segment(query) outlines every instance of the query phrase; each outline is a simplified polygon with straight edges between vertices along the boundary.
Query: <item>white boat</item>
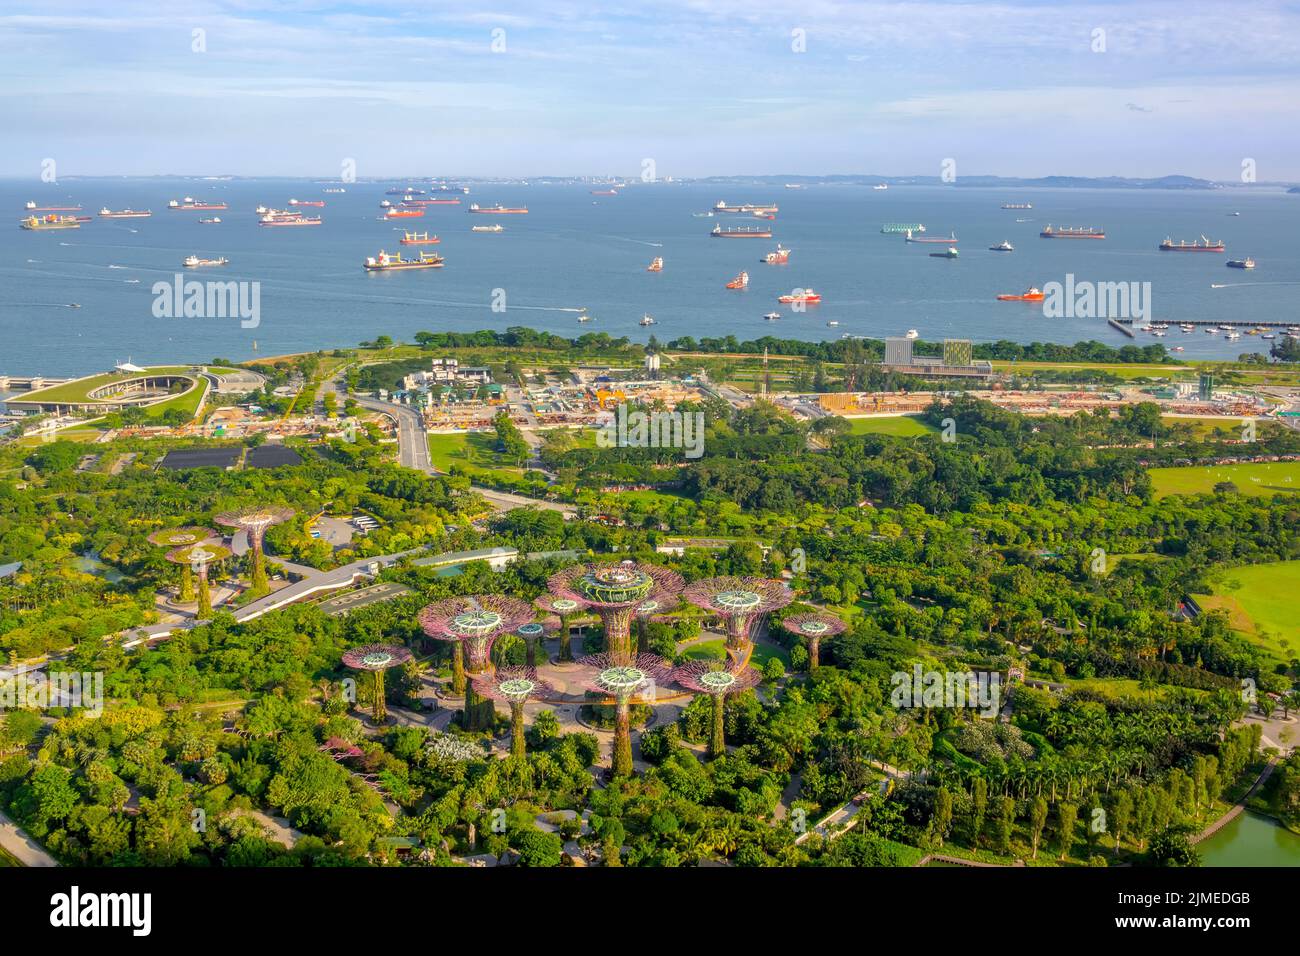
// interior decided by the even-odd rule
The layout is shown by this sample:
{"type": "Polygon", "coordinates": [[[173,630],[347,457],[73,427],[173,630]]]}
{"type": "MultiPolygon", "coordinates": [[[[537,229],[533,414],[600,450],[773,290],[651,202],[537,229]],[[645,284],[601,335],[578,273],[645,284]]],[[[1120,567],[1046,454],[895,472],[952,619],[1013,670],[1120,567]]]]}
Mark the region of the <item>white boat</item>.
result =
{"type": "Polygon", "coordinates": [[[780,319],[780,314],[775,312],[772,312],[765,314],[764,318],[768,321],[776,321],[780,319]]]}
{"type": "Polygon", "coordinates": [[[880,183],[873,186],[873,190],[888,190],[888,184],[884,183],[880,183]]]}
{"type": "Polygon", "coordinates": [[[183,267],[192,268],[206,266],[220,266],[228,264],[228,259],[222,257],[215,259],[202,259],[194,255],[189,255],[183,261],[183,267]]]}
{"type": "Polygon", "coordinates": [[[1005,240],[997,245],[990,247],[990,251],[1010,252],[1014,251],[1013,245],[1008,241],[1005,240]]]}
{"type": "Polygon", "coordinates": [[[827,322],[827,327],[837,327],[840,322],[833,320],[827,322]]]}
{"type": "Polygon", "coordinates": [[[505,228],[500,224],[493,224],[491,225],[476,225],[471,227],[471,231],[485,233],[501,233],[505,228]]]}
{"type": "Polygon", "coordinates": [[[905,334],[905,339],[915,339],[919,338],[919,334],[918,330],[914,329],[909,329],[905,334]]]}
{"type": "Polygon", "coordinates": [[[638,324],[644,327],[656,324],[656,320],[647,313],[646,313],[638,324]]]}

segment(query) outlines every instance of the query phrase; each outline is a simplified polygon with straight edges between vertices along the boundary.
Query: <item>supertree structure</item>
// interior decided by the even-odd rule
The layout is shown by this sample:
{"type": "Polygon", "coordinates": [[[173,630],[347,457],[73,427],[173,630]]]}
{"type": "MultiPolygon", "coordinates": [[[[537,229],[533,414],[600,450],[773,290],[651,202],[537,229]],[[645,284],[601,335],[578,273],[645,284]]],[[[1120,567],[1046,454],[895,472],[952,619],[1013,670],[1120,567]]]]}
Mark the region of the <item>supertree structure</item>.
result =
{"type": "Polygon", "coordinates": [[[218,513],[214,518],[217,524],[247,532],[252,558],[252,566],[250,575],[251,593],[264,594],[270,590],[266,575],[263,545],[265,532],[271,526],[288,520],[295,513],[293,509],[285,507],[254,507],[218,513]]]}
{"type": "MultiPolygon", "coordinates": [[[[188,526],[181,527],[161,529],[149,535],[148,540],[155,545],[167,548],[175,548],[207,541],[217,538],[217,532],[209,528],[188,526]]],[[[179,599],[183,604],[195,601],[194,577],[189,564],[182,565],[179,599]]]]}
{"type": "MultiPolygon", "coordinates": [[[[653,597],[634,606],[633,613],[635,627],[633,633],[632,652],[644,652],[648,650],[648,639],[647,624],[653,616],[669,609],[671,603],[653,597]]],[[[675,594],[670,602],[675,603],[677,599],[675,594]]]]}
{"type": "Polygon", "coordinates": [[[681,576],[665,567],[628,561],[620,563],[574,565],[549,578],[548,587],[554,596],[576,601],[595,612],[602,620],[606,642],[606,651],[616,663],[629,664],[634,656],[631,646],[630,623],[636,607],[650,600],[662,604],[675,602],[683,584],[681,576]]]}
{"type": "Polygon", "coordinates": [[[556,632],[560,626],[556,618],[549,618],[543,621],[531,621],[521,625],[516,629],[515,633],[524,639],[526,644],[526,666],[530,668],[536,668],[536,651],[538,643],[556,632]]]}
{"type": "MultiPolygon", "coordinates": [[[[462,650],[465,669],[471,680],[492,671],[491,647],[501,634],[516,630],[533,618],[533,608],[524,600],[498,595],[477,595],[450,598],[428,605],[419,614],[419,623],[426,634],[436,639],[455,642],[462,650]]],[[[464,726],[470,730],[480,730],[491,723],[493,710],[491,703],[478,700],[472,682],[465,685],[464,726]]]]}
{"type": "Polygon", "coordinates": [[[793,600],[794,595],[783,582],[757,577],[738,577],[725,576],[702,579],[687,586],[683,595],[687,601],[724,619],[727,634],[726,645],[733,657],[747,646],[753,628],[763,615],[787,605],[793,600]]]}
{"type": "Polygon", "coordinates": [[[630,725],[630,709],[633,702],[653,703],[657,687],[672,678],[672,668],[660,657],[650,654],[638,654],[626,659],[620,659],[609,653],[583,657],[579,662],[590,671],[586,679],[587,689],[611,699],[615,708],[615,739],[612,756],[612,776],[617,777],[631,776],[632,770],[632,755],[630,725]]]}
{"type": "Polygon", "coordinates": [[[713,699],[712,726],[708,753],[711,758],[725,755],[725,697],[751,688],[759,682],[761,676],[754,668],[746,665],[740,667],[726,666],[714,661],[691,661],[678,668],[673,675],[675,681],[685,687],[698,693],[710,695],[713,699]]]}
{"type": "Polygon", "coordinates": [[[230,550],[221,545],[206,541],[176,548],[167,553],[167,560],[191,569],[197,579],[198,585],[196,619],[206,619],[212,617],[212,609],[208,575],[208,566],[231,556],[230,550]]]}
{"type": "Polygon", "coordinates": [[[533,668],[503,667],[490,674],[484,674],[475,678],[473,683],[476,692],[484,698],[507,702],[511,712],[511,757],[523,757],[525,753],[524,720],[524,703],[531,698],[542,697],[555,692],[551,685],[539,678],[533,668]]]}
{"type": "Polygon", "coordinates": [[[412,654],[406,647],[399,645],[371,644],[347,650],[342,657],[342,663],[351,669],[372,673],[373,685],[372,716],[374,723],[379,724],[385,721],[387,716],[385,693],[385,674],[388,669],[403,665],[412,659],[412,654]]]}
{"type": "Polygon", "coordinates": [[[570,621],[585,609],[585,605],[577,600],[569,597],[558,597],[550,593],[539,596],[534,602],[535,607],[542,612],[553,615],[559,620],[559,645],[557,660],[561,662],[569,662],[573,660],[570,631],[570,621]]]}
{"type": "Polygon", "coordinates": [[[785,619],[781,624],[789,633],[805,637],[808,641],[809,661],[810,670],[820,667],[819,656],[821,640],[833,637],[843,632],[847,628],[842,619],[831,614],[814,612],[795,615],[785,619]]]}

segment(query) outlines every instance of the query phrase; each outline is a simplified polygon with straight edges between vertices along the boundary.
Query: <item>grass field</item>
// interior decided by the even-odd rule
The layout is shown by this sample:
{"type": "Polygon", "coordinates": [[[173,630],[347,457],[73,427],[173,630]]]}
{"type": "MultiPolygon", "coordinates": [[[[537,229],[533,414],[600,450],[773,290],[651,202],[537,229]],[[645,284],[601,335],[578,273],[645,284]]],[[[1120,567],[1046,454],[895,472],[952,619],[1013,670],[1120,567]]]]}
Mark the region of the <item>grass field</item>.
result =
{"type": "Polygon", "coordinates": [[[1267,496],[1277,493],[1300,491],[1300,462],[1278,462],[1163,468],[1149,469],[1157,497],[1179,494],[1212,493],[1215,483],[1232,480],[1242,495],[1267,496]]]}
{"type": "Polygon", "coordinates": [[[935,429],[921,421],[918,417],[911,416],[875,417],[845,419],[850,423],[850,434],[876,434],[900,437],[914,437],[934,433],[935,429]]]}
{"type": "Polygon", "coordinates": [[[1215,594],[1196,598],[1206,608],[1220,608],[1228,612],[1233,628],[1240,631],[1260,647],[1282,660],[1288,660],[1300,652],[1300,618],[1295,609],[1295,595],[1300,589],[1300,560],[1238,567],[1227,571],[1223,583],[1215,587],[1215,594]]]}
{"type": "MultiPolygon", "coordinates": [[[[59,401],[70,402],[92,401],[85,397],[87,392],[115,382],[139,376],[128,375],[121,373],[106,373],[99,375],[52,386],[22,394],[20,400],[55,402],[59,401]]],[[[161,366],[146,368],[148,374],[165,374],[188,375],[191,366],[161,366]]]]}
{"type": "Polygon", "coordinates": [[[522,469],[504,464],[495,448],[496,438],[495,433],[485,432],[452,434],[429,434],[428,439],[431,461],[438,470],[448,472],[454,464],[469,470],[504,471],[519,474],[522,469]]]}
{"type": "Polygon", "coordinates": [[[1193,367],[1179,364],[1159,365],[1119,363],[1080,363],[1022,362],[993,361],[992,365],[995,370],[1001,372],[1018,372],[1026,374],[1037,371],[1053,371],[1076,370],[1103,371],[1123,379],[1148,378],[1168,379],[1190,371],[1194,371],[1193,367]]]}

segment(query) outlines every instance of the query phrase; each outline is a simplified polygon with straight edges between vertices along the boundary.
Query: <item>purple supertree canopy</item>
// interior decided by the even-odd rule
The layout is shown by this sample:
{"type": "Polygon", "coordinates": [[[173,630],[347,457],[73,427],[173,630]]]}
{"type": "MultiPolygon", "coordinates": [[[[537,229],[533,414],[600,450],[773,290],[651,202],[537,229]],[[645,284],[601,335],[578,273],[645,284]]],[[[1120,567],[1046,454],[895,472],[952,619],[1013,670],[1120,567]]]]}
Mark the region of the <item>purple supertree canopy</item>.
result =
{"type": "Polygon", "coordinates": [[[723,576],[697,580],[686,587],[683,596],[690,603],[724,617],[746,617],[764,614],[788,605],[794,598],[793,592],[781,581],[757,577],[741,577],[723,576]]]}
{"type": "Polygon", "coordinates": [[[198,543],[176,548],[168,552],[166,556],[169,561],[177,564],[188,565],[192,567],[205,567],[213,562],[223,560],[231,555],[231,551],[223,546],[210,542],[198,543]]]}
{"type": "Polygon", "coordinates": [[[214,530],[205,527],[187,526],[185,527],[165,528],[154,532],[148,536],[148,540],[153,544],[164,547],[174,548],[197,544],[215,539],[219,536],[214,530]]]}
{"type": "Polygon", "coordinates": [[[492,644],[502,634],[514,630],[533,619],[534,610],[527,601],[500,595],[477,595],[450,598],[428,605],[420,612],[419,623],[428,636],[441,640],[462,642],[466,651],[470,672],[476,672],[487,666],[492,644]]]}
{"type": "Polygon", "coordinates": [[[492,674],[475,677],[473,683],[475,691],[481,696],[514,704],[535,698],[546,697],[555,693],[554,687],[538,676],[534,669],[523,667],[500,667],[492,674]]]}
{"type": "Polygon", "coordinates": [[[412,653],[405,647],[400,645],[370,644],[348,650],[342,656],[343,663],[348,667],[355,670],[380,671],[402,665],[412,659],[412,653]]]}
{"type": "Polygon", "coordinates": [[[610,654],[597,654],[581,658],[578,662],[588,670],[585,680],[586,685],[591,691],[607,695],[618,700],[641,700],[648,703],[653,701],[656,688],[671,681],[673,674],[672,667],[662,658],[654,654],[643,653],[635,655],[628,663],[618,663],[610,654]]]}
{"type": "Polygon", "coordinates": [[[830,638],[841,633],[846,629],[846,625],[842,619],[832,614],[812,612],[795,615],[785,618],[782,622],[782,627],[790,633],[811,638],[820,639],[830,638]]]}
{"type": "Polygon", "coordinates": [[[534,604],[537,609],[549,615],[561,615],[570,616],[586,610],[586,604],[569,597],[558,597],[552,594],[546,593],[535,599],[534,604]]]}
{"type": "MultiPolygon", "coordinates": [[[[667,609],[675,604],[683,584],[682,576],[667,568],[657,565],[626,561],[628,562],[576,565],[555,574],[548,580],[548,586],[554,598],[574,601],[583,606],[597,609],[610,608],[625,608],[653,601],[667,609]]],[[[555,612],[553,605],[548,610],[555,612]]]]}
{"type": "Polygon", "coordinates": [[[676,682],[689,689],[700,693],[714,695],[726,695],[738,693],[756,686],[762,677],[757,670],[747,665],[739,668],[712,661],[697,660],[688,662],[675,670],[673,676],[676,682]]]}

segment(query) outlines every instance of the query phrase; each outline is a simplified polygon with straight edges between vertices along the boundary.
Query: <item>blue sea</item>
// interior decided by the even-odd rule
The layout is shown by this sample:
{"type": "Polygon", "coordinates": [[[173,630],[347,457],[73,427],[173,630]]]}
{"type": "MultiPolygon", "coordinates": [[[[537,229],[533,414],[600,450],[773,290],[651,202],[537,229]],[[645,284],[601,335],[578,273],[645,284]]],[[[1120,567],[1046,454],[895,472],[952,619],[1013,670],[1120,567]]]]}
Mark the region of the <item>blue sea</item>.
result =
{"type": "Polygon", "coordinates": [[[344,194],[324,194],[321,181],[85,180],[55,184],[0,180],[0,209],[11,210],[11,226],[0,230],[0,373],[64,375],[96,373],[128,359],[137,364],[233,359],[350,346],[383,334],[408,341],[415,332],[526,326],[571,336],[597,331],[633,339],[719,336],[835,339],[847,334],[883,337],[915,328],[926,341],[946,338],[1181,345],[1187,358],[1231,358],[1269,345],[1250,335],[1233,342],[1203,332],[1128,339],[1101,319],[1045,319],[1041,306],[996,300],[995,295],[1066,280],[1151,282],[1154,321],[1249,319],[1300,322],[1294,302],[1300,282],[1300,243],[1295,239],[1300,197],[1262,190],[1168,191],[817,186],[795,189],[662,183],[630,186],[616,196],[593,196],[588,185],[474,184],[459,206],[432,206],[421,219],[381,221],[379,203],[392,183],[353,183],[344,194]],[[190,278],[260,282],[260,325],[246,329],[234,318],[156,318],[152,285],[180,273],[190,278]],[[28,199],[43,205],[80,204],[91,217],[102,207],[152,209],[152,219],[90,221],[77,230],[31,232],[16,228],[28,199]],[[363,272],[362,259],[381,251],[417,251],[397,244],[405,229],[438,233],[443,269],[381,274],[363,272]],[[289,198],[326,200],[319,228],[259,228],[256,206],[286,207],[289,198]],[[883,222],[923,222],[930,236],[957,234],[961,256],[955,261],[929,257],[944,246],[912,244],[879,231],[883,222]],[[771,223],[739,215],[700,216],[718,201],[780,204],[771,223]],[[1227,242],[1226,254],[1160,252],[1162,238],[1193,239],[1203,234],[1227,242]],[[1044,240],[1037,233],[1045,224],[1104,227],[1106,241],[1044,240]],[[771,225],[773,239],[713,239],[708,233],[716,225],[771,225]],[[776,296],[797,287],[813,288],[825,298],[801,314],[777,305],[776,296]],[[169,198],[227,201],[230,208],[216,213],[167,211],[169,198]],[[527,216],[468,215],[469,203],[527,205],[527,216]],[[225,268],[184,271],[180,261],[189,254],[230,259],[225,268]],[[794,250],[786,266],[768,266],[759,260],[779,242],[794,250]],[[1253,273],[1225,268],[1225,260],[1250,255],[1259,263],[1253,273]],[[752,277],[746,291],[728,291],[723,285],[743,269],[752,277]],[[474,234],[470,226],[502,222],[501,234],[474,234]],[[1005,238],[1016,246],[1013,254],[987,251],[1005,238]],[[1032,202],[1033,210],[1002,210],[1003,202],[1032,202]],[[661,274],[645,271],[656,255],[666,262],[661,274]],[[637,325],[645,312],[657,319],[652,329],[637,325]],[[577,322],[584,307],[595,321],[577,322]]]}

